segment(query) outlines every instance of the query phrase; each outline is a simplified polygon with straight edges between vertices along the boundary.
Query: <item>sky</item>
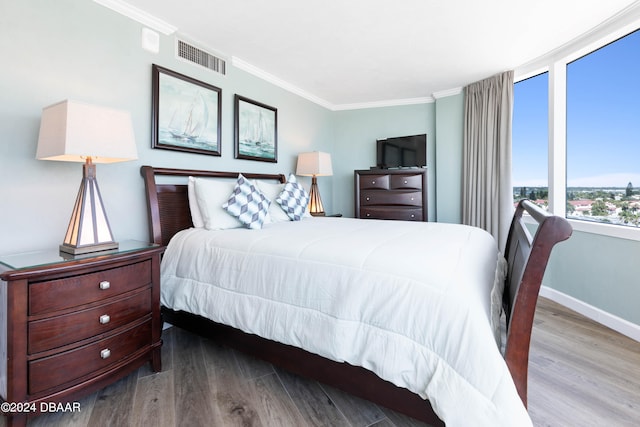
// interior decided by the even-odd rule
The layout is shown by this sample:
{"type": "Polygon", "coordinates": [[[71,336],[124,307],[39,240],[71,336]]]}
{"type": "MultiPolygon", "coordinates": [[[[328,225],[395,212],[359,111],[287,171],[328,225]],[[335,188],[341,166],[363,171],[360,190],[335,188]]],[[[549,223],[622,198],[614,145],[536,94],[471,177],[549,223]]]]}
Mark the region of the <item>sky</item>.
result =
{"type": "MultiPolygon", "coordinates": [[[[640,30],[569,64],[567,70],[567,186],[624,187],[630,182],[636,187],[640,187],[640,30]]],[[[513,186],[546,186],[548,181],[547,175],[548,107],[548,74],[545,73],[515,84],[513,126],[513,186]]]]}

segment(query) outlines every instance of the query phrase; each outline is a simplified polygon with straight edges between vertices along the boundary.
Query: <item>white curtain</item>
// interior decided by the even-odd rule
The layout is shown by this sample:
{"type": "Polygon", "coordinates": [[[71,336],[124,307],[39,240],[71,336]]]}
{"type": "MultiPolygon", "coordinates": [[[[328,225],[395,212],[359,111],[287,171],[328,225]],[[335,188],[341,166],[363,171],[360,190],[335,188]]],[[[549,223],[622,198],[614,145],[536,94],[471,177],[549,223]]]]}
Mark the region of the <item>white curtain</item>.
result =
{"type": "Polygon", "coordinates": [[[511,174],[511,151],[513,96],[513,71],[508,71],[465,87],[464,145],[463,150],[463,185],[462,222],[466,224],[483,228],[493,235],[499,246],[500,250],[504,250],[513,210],[511,174]]]}

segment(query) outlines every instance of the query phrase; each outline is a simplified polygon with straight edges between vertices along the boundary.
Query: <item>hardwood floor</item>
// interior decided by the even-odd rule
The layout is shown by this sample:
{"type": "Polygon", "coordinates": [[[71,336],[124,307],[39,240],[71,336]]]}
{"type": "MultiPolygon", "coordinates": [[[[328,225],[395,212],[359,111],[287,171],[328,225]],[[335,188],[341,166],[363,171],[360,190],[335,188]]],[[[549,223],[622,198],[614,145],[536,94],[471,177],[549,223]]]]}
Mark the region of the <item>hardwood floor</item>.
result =
{"type": "MultiPolygon", "coordinates": [[[[156,374],[144,367],[115,384],[81,400],[81,412],[47,414],[29,421],[28,426],[158,426],[349,426],[358,427],[425,426],[416,421],[316,382],[308,381],[176,328],[169,328],[163,335],[163,371],[156,374]]],[[[637,426],[640,421],[640,344],[591,321],[548,300],[541,299],[536,314],[531,353],[529,380],[529,410],[535,426],[637,426]]]]}
{"type": "Polygon", "coordinates": [[[536,314],[529,367],[529,411],[535,426],[640,426],[640,343],[600,325],[551,301],[541,299],[536,314]]]}

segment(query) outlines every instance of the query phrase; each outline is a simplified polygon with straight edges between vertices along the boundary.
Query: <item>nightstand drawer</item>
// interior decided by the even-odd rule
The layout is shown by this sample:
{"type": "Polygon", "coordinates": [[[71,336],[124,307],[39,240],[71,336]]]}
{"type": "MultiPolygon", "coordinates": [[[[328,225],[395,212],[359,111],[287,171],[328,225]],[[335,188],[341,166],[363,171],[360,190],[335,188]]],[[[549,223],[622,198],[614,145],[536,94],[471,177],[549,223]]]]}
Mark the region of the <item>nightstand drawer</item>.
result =
{"type": "Polygon", "coordinates": [[[361,194],[360,203],[362,206],[377,205],[393,205],[416,206],[422,206],[422,192],[388,191],[362,191],[361,194]]]}
{"type": "Polygon", "coordinates": [[[138,350],[150,346],[152,342],[150,315],[148,320],[141,324],[116,335],[76,349],[48,357],[29,362],[28,372],[29,382],[29,394],[35,394],[64,384],[68,386],[86,376],[133,354],[138,350]]]}
{"type": "Polygon", "coordinates": [[[359,184],[361,189],[389,189],[390,181],[389,175],[368,175],[364,176],[360,176],[360,180],[359,184]]]}
{"type": "Polygon", "coordinates": [[[391,175],[391,189],[415,189],[420,190],[422,189],[423,175],[422,174],[418,175],[391,175]]]}
{"type": "Polygon", "coordinates": [[[92,273],[43,282],[35,283],[30,286],[29,305],[29,314],[33,315],[51,312],[90,303],[123,293],[147,285],[151,284],[151,261],[146,261],[92,273]]]}
{"type": "Polygon", "coordinates": [[[109,331],[134,321],[151,313],[152,308],[151,301],[151,287],[128,297],[96,307],[50,318],[29,322],[28,331],[28,353],[32,354],[80,341],[109,331]]]}

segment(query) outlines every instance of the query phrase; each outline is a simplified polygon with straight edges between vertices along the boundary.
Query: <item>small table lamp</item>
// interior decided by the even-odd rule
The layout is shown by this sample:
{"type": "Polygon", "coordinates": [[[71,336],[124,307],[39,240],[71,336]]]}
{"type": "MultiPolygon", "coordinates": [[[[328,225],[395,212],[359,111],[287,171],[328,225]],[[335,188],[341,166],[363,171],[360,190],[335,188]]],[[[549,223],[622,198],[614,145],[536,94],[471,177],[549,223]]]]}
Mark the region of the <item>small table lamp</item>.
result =
{"type": "Polygon", "coordinates": [[[36,158],[44,160],[83,162],[83,177],[63,244],[60,245],[60,251],[75,255],[118,248],[118,243],[114,241],[96,179],[96,163],[111,163],[138,159],[131,117],[128,112],[83,103],[75,101],[66,100],[43,109],[40,128],[36,158]]]}
{"type": "Polygon", "coordinates": [[[315,152],[299,153],[297,162],[296,175],[307,176],[312,176],[312,183],[310,191],[310,195],[309,210],[311,215],[318,216],[324,216],[325,214],[319,191],[318,190],[316,176],[332,176],[332,166],[330,154],[322,152],[314,151],[315,152]]]}

